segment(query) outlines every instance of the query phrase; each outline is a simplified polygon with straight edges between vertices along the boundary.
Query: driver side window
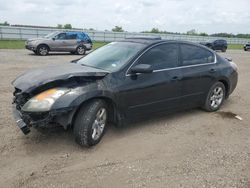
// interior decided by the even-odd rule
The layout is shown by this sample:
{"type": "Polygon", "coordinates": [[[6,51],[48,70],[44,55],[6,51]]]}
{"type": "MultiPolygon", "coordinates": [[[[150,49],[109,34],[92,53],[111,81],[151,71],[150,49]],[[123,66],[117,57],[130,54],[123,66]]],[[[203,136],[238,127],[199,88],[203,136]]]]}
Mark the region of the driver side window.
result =
{"type": "Polygon", "coordinates": [[[148,64],[152,66],[153,70],[159,70],[164,69],[177,67],[178,65],[178,45],[174,43],[169,43],[171,44],[162,44],[152,48],[149,50],[139,58],[139,60],[137,64],[148,64]]]}
{"type": "Polygon", "coordinates": [[[57,40],[65,40],[66,38],[66,33],[62,33],[58,34],[55,38],[57,40]]]}

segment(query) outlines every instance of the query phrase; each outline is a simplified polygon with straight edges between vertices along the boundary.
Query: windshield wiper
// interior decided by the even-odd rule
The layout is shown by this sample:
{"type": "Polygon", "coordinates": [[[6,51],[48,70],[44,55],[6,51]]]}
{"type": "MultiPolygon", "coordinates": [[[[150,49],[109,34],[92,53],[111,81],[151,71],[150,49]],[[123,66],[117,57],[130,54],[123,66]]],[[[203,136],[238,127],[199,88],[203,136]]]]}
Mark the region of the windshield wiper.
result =
{"type": "Polygon", "coordinates": [[[92,67],[93,68],[100,69],[106,71],[108,71],[109,73],[109,71],[102,68],[97,67],[89,65],[83,64],[81,63],[82,66],[92,67]]]}

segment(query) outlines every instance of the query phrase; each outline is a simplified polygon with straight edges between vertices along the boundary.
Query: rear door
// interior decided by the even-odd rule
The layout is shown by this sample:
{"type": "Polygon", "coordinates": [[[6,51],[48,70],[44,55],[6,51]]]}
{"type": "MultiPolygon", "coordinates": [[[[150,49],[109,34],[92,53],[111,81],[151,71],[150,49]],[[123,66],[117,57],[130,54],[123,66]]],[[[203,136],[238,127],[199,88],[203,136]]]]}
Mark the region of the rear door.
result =
{"type": "Polygon", "coordinates": [[[69,33],[66,33],[66,39],[65,44],[66,42],[64,50],[67,51],[75,51],[77,47],[77,33],[73,32],[75,33],[71,32],[67,32],[69,33]]]}
{"type": "Polygon", "coordinates": [[[183,85],[182,90],[182,104],[187,105],[194,105],[198,104],[203,101],[208,91],[215,79],[216,70],[215,57],[214,53],[202,47],[191,44],[185,43],[181,43],[180,46],[181,58],[182,74],[183,76],[182,81],[183,85]]]}

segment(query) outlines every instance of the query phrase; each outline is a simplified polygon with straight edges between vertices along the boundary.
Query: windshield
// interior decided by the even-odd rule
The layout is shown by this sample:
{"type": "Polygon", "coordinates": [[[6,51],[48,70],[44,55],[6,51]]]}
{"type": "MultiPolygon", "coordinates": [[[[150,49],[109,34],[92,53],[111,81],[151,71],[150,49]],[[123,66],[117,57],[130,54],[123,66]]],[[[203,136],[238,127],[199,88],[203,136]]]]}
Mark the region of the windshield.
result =
{"type": "Polygon", "coordinates": [[[49,38],[47,39],[52,38],[60,32],[57,31],[55,32],[50,33],[47,35],[43,37],[45,38],[49,38]]]}
{"type": "Polygon", "coordinates": [[[96,50],[78,61],[78,63],[87,66],[89,66],[106,70],[113,72],[118,70],[124,65],[128,62],[127,61],[134,57],[141,49],[145,47],[145,44],[129,42],[112,42],[96,50]]]}

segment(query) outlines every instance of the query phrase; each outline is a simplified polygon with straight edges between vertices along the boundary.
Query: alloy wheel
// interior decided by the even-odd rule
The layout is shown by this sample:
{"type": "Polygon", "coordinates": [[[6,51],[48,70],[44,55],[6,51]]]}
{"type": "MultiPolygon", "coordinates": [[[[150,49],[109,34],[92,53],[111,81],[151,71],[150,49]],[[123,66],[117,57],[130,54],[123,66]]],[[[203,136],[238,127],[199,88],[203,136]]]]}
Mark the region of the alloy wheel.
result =
{"type": "Polygon", "coordinates": [[[92,128],[92,139],[94,140],[98,140],[101,136],[104,130],[106,124],[107,116],[107,110],[104,108],[100,108],[96,114],[96,117],[93,123],[92,128]]]}

